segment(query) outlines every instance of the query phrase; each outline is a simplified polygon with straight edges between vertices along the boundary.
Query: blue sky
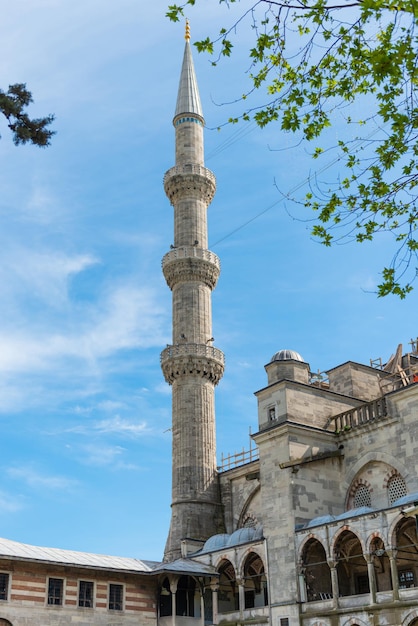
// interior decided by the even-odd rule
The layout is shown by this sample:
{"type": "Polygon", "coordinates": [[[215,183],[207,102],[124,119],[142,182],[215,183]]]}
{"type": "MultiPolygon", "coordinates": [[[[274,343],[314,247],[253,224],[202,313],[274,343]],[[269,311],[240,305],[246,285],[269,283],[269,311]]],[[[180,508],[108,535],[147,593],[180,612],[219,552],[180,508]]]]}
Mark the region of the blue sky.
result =
{"type": "MultiPolygon", "coordinates": [[[[172,210],[162,188],[163,173],[174,164],[174,131],[172,124],[184,44],[184,24],[171,25],[165,17],[165,2],[145,3],[136,0],[17,0],[4,6],[0,28],[3,53],[0,62],[3,89],[13,82],[26,82],[36,98],[31,115],[56,114],[56,133],[51,148],[15,147],[2,119],[0,186],[0,416],[2,436],[0,507],[0,536],[27,543],[158,560],[162,555],[170,518],[171,458],[170,424],[171,396],[159,367],[159,354],[171,338],[171,294],[161,274],[161,259],[172,243],[172,210]]],[[[338,246],[329,250],[310,240],[310,217],[289,202],[283,203],[278,192],[306,186],[307,177],[315,171],[307,149],[273,125],[261,131],[252,125],[217,128],[237,110],[232,106],[219,106],[243,93],[241,73],[249,65],[243,54],[247,43],[245,33],[240,34],[241,49],[233,59],[213,69],[207,57],[193,54],[206,121],[206,165],[216,173],[218,190],[208,213],[211,249],[222,259],[222,275],[213,296],[213,331],[216,345],[226,353],[226,374],[217,389],[218,456],[249,447],[249,431],[257,428],[257,408],[253,392],[267,384],[264,366],[281,347],[298,350],[315,371],[323,371],[349,359],[369,364],[370,358],[387,360],[401,342],[407,350],[409,340],[417,336],[415,291],[404,302],[392,297],[381,300],[373,294],[393,243],[388,235],[371,244],[338,246]]],[[[220,13],[216,2],[206,0],[191,12],[192,41],[219,29],[233,14],[220,13]]]]}

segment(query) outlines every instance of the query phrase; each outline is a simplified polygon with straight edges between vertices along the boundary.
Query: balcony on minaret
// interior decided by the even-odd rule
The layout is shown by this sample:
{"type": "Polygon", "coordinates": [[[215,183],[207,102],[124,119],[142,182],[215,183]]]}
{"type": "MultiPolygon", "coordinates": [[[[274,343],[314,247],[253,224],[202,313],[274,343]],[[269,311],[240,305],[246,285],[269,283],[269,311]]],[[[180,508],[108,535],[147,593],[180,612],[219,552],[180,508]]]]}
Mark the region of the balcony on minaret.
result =
{"type": "Polygon", "coordinates": [[[194,192],[199,199],[204,201],[209,205],[212,200],[216,190],[216,178],[212,171],[202,165],[189,163],[182,165],[177,165],[169,169],[164,176],[164,190],[172,205],[175,205],[177,199],[185,194],[189,197],[194,192]]]}
{"type": "Polygon", "coordinates": [[[225,361],[224,353],[217,348],[206,344],[190,343],[180,343],[173,345],[168,345],[161,353],[160,358],[161,366],[166,380],[170,385],[177,379],[184,376],[195,375],[210,380],[215,386],[222,377],[224,371],[225,361]]]}
{"type": "Polygon", "coordinates": [[[171,250],[162,258],[162,267],[164,276],[171,290],[177,282],[198,281],[206,285],[212,290],[214,289],[220,274],[220,260],[218,256],[209,250],[195,246],[179,246],[171,250]]]}

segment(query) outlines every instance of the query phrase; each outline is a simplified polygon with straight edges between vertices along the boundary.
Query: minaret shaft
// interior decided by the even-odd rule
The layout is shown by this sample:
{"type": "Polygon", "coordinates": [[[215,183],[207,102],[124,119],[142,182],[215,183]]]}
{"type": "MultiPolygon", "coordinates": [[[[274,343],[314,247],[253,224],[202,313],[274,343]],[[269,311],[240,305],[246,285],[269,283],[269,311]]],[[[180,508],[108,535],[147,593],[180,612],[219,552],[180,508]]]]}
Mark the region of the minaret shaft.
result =
{"type": "Polygon", "coordinates": [[[206,216],[207,206],[206,202],[202,202],[199,197],[193,198],[181,200],[176,207],[174,230],[174,246],[177,247],[187,245],[195,245],[206,250],[208,243],[206,216]]]}
{"type": "Polygon", "coordinates": [[[173,290],[173,344],[179,344],[183,342],[198,344],[206,344],[212,335],[211,291],[207,286],[197,282],[177,285],[173,290]]]}
{"type": "Polygon", "coordinates": [[[197,122],[191,123],[180,122],[176,129],[176,156],[175,160],[177,165],[181,166],[187,164],[204,165],[204,151],[202,125],[197,122]]]}
{"type": "Polygon", "coordinates": [[[187,39],[185,50],[175,116],[173,121],[176,131],[176,165],[166,173],[164,180],[165,191],[174,209],[174,243],[171,250],[163,257],[163,273],[172,292],[173,322],[172,344],[161,353],[161,364],[166,381],[172,385],[172,517],[164,557],[166,561],[181,557],[181,541],[186,538],[203,541],[213,534],[223,531],[223,521],[216,467],[215,414],[214,389],[223,374],[224,364],[223,352],[213,346],[212,327],[211,294],[219,277],[220,265],[218,257],[208,250],[207,209],[213,197],[216,185],[214,174],[204,167],[203,118],[189,43],[187,39]]]}

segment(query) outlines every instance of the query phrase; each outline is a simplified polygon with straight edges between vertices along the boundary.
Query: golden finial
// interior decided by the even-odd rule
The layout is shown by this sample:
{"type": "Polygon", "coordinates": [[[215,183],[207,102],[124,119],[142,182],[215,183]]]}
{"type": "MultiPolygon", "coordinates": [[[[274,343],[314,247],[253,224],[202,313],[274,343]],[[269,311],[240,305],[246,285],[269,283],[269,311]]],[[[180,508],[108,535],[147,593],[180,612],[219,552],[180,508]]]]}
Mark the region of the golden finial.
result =
{"type": "Polygon", "coordinates": [[[186,41],[190,41],[190,27],[188,19],[186,19],[185,34],[185,39],[186,41]]]}

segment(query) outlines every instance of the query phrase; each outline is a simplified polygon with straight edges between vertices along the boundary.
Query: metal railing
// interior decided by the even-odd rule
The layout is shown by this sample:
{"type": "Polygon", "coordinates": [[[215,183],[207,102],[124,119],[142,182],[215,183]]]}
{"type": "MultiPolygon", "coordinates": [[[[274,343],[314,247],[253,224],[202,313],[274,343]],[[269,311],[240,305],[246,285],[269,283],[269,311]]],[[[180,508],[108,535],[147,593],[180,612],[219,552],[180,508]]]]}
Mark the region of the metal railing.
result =
{"type": "Polygon", "coordinates": [[[251,462],[259,459],[259,451],[257,447],[252,447],[247,450],[243,449],[242,451],[231,454],[226,455],[222,454],[221,458],[221,462],[218,467],[218,471],[225,471],[233,468],[238,467],[251,462]]]}

